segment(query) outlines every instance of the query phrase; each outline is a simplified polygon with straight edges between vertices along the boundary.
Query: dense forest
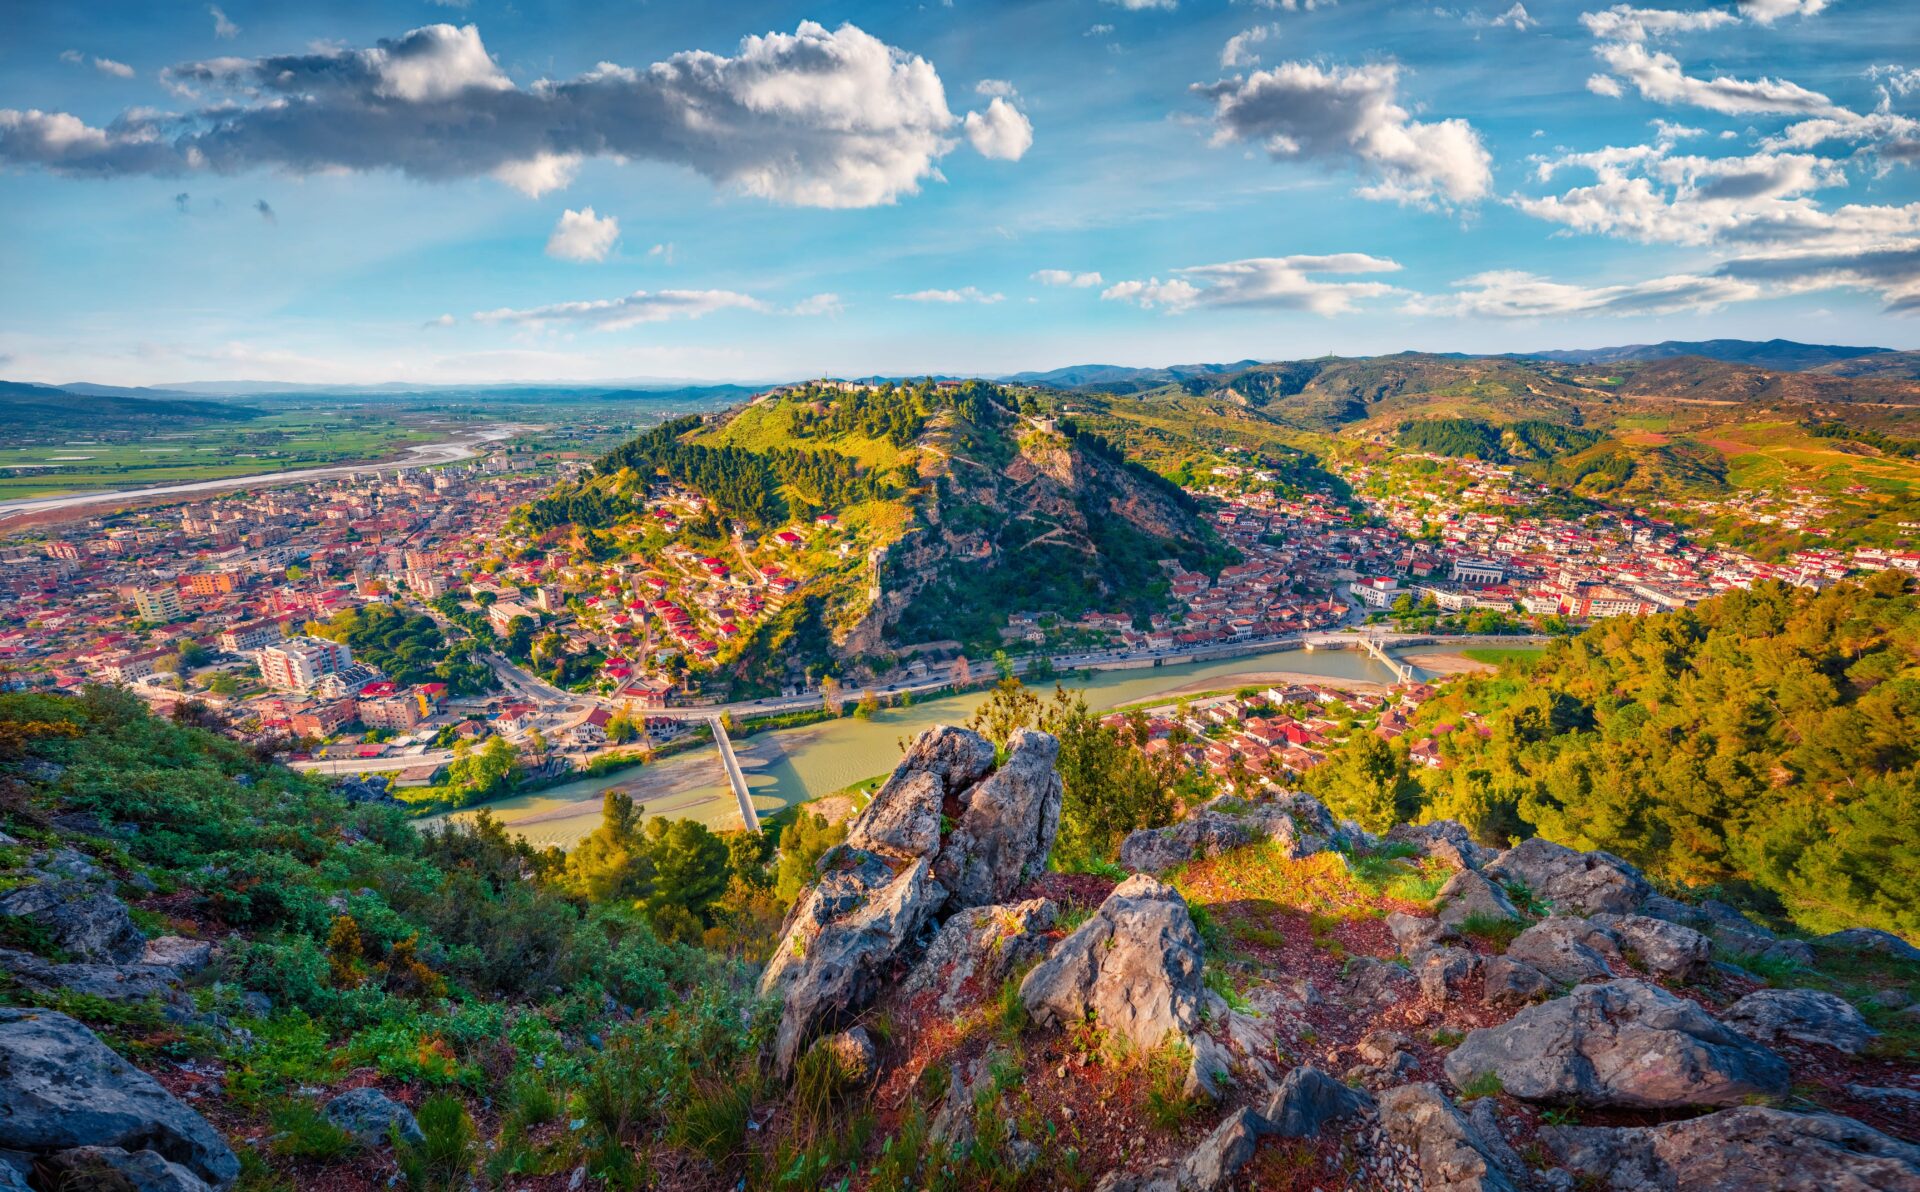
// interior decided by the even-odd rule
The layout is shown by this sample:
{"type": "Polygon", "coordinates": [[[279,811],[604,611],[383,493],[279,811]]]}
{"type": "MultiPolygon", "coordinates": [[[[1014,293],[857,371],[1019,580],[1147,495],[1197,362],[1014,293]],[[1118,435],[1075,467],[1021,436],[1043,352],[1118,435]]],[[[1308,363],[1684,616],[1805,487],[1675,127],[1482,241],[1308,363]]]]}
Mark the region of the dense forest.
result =
{"type": "Polygon", "coordinates": [[[497,683],[490,668],[474,658],[465,647],[450,647],[439,627],[427,615],[402,611],[383,604],[373,604],[341,612],[327,622],[308,626],[314,634],[347,644],[356,659],[372,665],[395,682],[406,686],[438,681],[446,684],[452,695],[472,695],[492,689],[497,683]]]}
{"type": "Polygon", "coordinates": [[[1920,835],[1920,600],[1903,574],[1891,571],[1819,593],[1772,584],[1727,594],[1686,612],[1606,621],[1530,662],[1511,663],[1498,678],[1466,682],[1425,709],[1430,721],[1455,725],[1442,741],[1447,767],[1423,772],[1412,798],[1428,817],[1457,817],[1491,838],[1536,832],[1574,847],[1609,849],[1675,886],[1713,890],[1816,931],[1865,924],[1913,937],[1920,932],[1920,835]]]}
{"type": "Polygon", "coordinates": [[[1475,418],[1455,417],[1411,421],[1402,425],[1397,435],[1401,445],[1415,450],[1457,458],[1472,458],[1498,463],[1547,460],[1588,449],[1606,437],[1598,432],[1542,420],[1524,420],[1500,427],[1475,418]]]}

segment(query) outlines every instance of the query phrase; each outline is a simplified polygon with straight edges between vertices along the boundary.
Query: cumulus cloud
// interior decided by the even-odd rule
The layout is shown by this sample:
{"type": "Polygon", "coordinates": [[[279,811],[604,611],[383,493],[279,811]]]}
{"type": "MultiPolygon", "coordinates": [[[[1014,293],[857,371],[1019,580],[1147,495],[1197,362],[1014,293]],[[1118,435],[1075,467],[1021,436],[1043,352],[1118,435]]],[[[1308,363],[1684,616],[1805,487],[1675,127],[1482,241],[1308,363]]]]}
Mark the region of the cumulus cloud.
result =
{"type": "Polygon", "coordinates": [[[742,309],[765,312],[772,308],[752,295],[727,290],[644,290],[616,299],[565,302],[523,309],[502,308],[474,313],[474,322],[536,325],[540,326],[573,324],[604,331],[620,330],[643,324],[679,319],[697,319],[723,310],[742,309]]]}
{"type": "Polygon", "coordinates": [[[1883,96],[1897,94],[1903,97],[1920,90],[1920,68],[1909,68],[1894,64],[1872,65],[1864,72],[1866,77],[1881,84],[1883,96]]]}
{"type": "Polygon", "coordinates": [[[1349,275],[1399,271],[1398,262],[1359,253],[1300,255],[1276,258],[1257,258],[1178,269],[1174,278],[1121,281],[1103,291],[1101,298],[1176,312],[1198,307],[1239,307],[1299,310],[1326,316],[1351,312],[1359,301],[1394,293],[1394,287],[1378,282],[1328,281],[1314,275],[1349,275]]]}
{"type": "Polygon", "coordinates": [[[1586,89],[1595,94],[1610,98],[1620,98],[1624,93],[1623,88],[1617,79],[1605,74],[1592,74],[1586,81],[1586,89]]]}
{"type": "Polygon", "coordinates": [[[964,130],[968,140],[977,153],[992,159],[1018,161],[1033,143],[1032,125],[1026,116],[1003,98],[995,96],[983,112],[969,112],[964,119],[964,130]]]}
{"type": "Polygon", "coordinates": [[[1824,10],[1829,0],[1739,0],[1738,7],[1741,15],[1759,24],[1770,25],[1781,18],[1796,15],[1808,18],[1824,10]]]}
{"type": "Polygon", "coordinates": [[[996,292],[985,292],[972,285],[957,289],[928,289],[907,293],[900,293],[892,296],[897,300],[921,303],[948,304],[975,303],[992,304],[1003,301],[1004,294],[996,292]]]}
{"type": "Polygon", "coordinates": [[[1223,69],[1234,69],[1257,64],[1260,60],[1260,54],[1254,47],[1279,36],[1279,25],[1269,24],[1250,28],[1229,38],[1220,54],[1220,64],[1223,69]]]}
{"type": "Polygon", "coordinates": [[[1522,3],[1516,2],[1507,10],[1492,20],[1491,24],[1496,27],[1510,27],[1518,31],[1522,31],[1539,26],[1539,21],[1530,15],[1522,3]]]}
{"type": "Polygon", "coordinates": [[[1761,287],[1735,279],[1682,274],[1626,284],[1590,287],[1559,283],[1523,271],[1490,271],[1457,281],[1450,296],[1420,296],[1406,303],[1407,312],[1419,315],[1446,315],[1503,319],[1606,315],[1652,315],[1702,311],[1762,296],[1761,287]]]}
{"type": "MultiPolygon", "coordinates": [[[[847,24],[833,30],[805,21],[794,32],[744,38],[734,56],[688,50],[639,70],[606,63],[572,79],[517,86],[492,62],[474,26],[432,25],[365,49],[333,48],[266,58],[223,58],[172,67],[164,76],[176,88],[219,90],[219,98],[181,116],[131,110],[100,128],[65,113],[0,109],[0,164],[41,167],[70,175],[229,173],[266,168],[296,172],[393,170],[430,180],[496,176],[534,195],[565,185],[580,161],[593,157],[654,160],[686,166],[722,186],[778,202],[825,207],[859,207],[888,203],[915,192],[954,144],[957,124],[933,65],[847,24]]],[[[1009,104],[969,118],[968,139],[1002,156],[1024,150],[1032,128],[1009,104]]]]}
{"type": "Polygon", "coordinates": [[[1079,272],[1057,269],[1041,269],[1032,274],[1031,279],[1047,286],[1060,287],[1088,288],[1100,285],[1103,279],[1098,271],[1079,272]]]}
{"type": "Polygon", "coordinates": [[[838,295],[830,292],[813,295],[791,306],[784,313],[795,316],[836,316],[844,311],[844,307],[838,295]]]}
{"type": "Polygon", "coordinates": [[[618,219],[611,215],[599,217],[590,205],[577,211],[570,209],[563,211],[544,249],[547,255],[560,259],[586,263],[605,261],[620,236],[618,219]]]}
{"type": "Polygon", "coordinates": [[[214,21],[214,35],[220,39],[232,39],[238,36],[241,28],[232,21],[228,17],[218,5],[209,5],[207,11],[214,21]]]}
{"type": "Polygon", "coordinates": [[[1721,277],[1743,283],[1765,282],[1787,293],[1837,288],[1859,289],[1879,295],[1892,313],[1920,313],[1920,239],[1900,239],[1864,246],[1746,256],[1723,263],[1718,272],[1721,277]]]}
{"type": "Polygon", "coordinates": [[[1881,163],[1882,167],[1920,162],[1920,120],[1893,112],[1885,103],[1872,113],[1838,112],[1832,115],[1796,122],[1762,142],[1763,147],[1779,149],[1812,149],[1831,142],[1843,142],[1861,146],[1881,163]]]}
{"type": "Polygon", "coordinates": [[[1358,192],[1364,196],[1421,204],[1468,203],[1485,196],[1491,184],[1490,156],[1474,129],[1463,120],[1417,121],[1396,101],[1400,67],[1391,63],[1351,67],[1324,67],[1304,62],[1290,62],[1246,76],[1193,87],[1194,92],[1213,101],[1214,143],[1254,142],[1276,159],[1295,158],[1337,163],[1353,162],[1378,179],[1358,192]]]}
{"type": "Polygon", "coordinates": [[[1700,32],[1738,23],[1738,17],[1726,10],[1712,9],[1690,12],[1638,8],[1625,4],[1617,4],[1604,11],[1583,13],[1579,19],[1593,37],[1603,41],[1643,42],[1651,38],[1665,37],[1688,32],[1700,32]]]}
{"type": "Polygon", "coordinates": [[[1092,37],[1102,37],[1111,35],[1115,28],[1112,24],[1099,23],[1089,27],[1083,36],[1092,37]]]}
{"type": "Polygon", "coordinates": [[[1728,115],[1772,114],[1803,115],[1830,114],[1842,111],[1828,97],[1781,78],[1738,79],[1725,76],[1705,79],[1687,75],[1673,55],[1648,49],[1641,41],[1624,41],[1597,45],[1595,52],[1617,76],[1632,84],[1643,98],[1660,104],[1685,104],[1728,115]]]}

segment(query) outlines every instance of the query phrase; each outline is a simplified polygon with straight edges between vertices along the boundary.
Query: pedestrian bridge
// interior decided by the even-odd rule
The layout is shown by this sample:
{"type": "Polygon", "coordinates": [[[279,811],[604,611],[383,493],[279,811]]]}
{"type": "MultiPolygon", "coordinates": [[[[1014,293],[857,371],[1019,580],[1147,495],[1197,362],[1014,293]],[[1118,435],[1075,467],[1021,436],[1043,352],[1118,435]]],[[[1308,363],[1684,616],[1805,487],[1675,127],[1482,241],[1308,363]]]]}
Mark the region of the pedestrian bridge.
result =
{"type": "Polygon", "coordinates": [[[747,831],[757,833],[761,830],[756,810],[752,803],[749,789],[721,716],[716,715],[708,718],[715,744],[719,752],[723,767],[737,800],[743,823],[747,831]]]}
{"type": "Polygon", "coordinates": [[[1389,655],[1378,639],[1371,636],[1362,636],[1361,640],[1363,648],[1378,661],[1394,672],[1398,683],[1411,683],[1415,680],[1414,667],[1389,655]]]}

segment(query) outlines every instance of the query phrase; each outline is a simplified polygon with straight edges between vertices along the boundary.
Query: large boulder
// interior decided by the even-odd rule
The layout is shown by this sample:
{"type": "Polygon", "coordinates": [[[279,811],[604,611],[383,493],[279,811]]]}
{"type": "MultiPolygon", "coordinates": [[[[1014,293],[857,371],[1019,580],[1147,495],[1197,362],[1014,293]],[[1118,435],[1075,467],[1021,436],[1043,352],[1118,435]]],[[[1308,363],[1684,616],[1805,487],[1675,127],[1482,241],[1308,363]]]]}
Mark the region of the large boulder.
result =
{"type": "Polygon", "coordinates": [[[1920,962],[1920,949],[1900,937],[1885,931],[1869,928],[1850,928],[1818,937],[1813,942],[1815,947],[1862,952],[1871,952],[1911,962],[1920,962]]]}
{"type": "Polygon", "coordinates": [[[1006,761],[994,773],[956,795],[960,811],[935,860],[934,875],[949,893],[949,909],[990,904],[1006,900],[1025,880],[1043,871],[1058,830],[1063,786],[1055,765],[1060,747],[1056,737],[1023,728],[1009,738],[1006,761]]]}
{"type": "Polygon", "coordinates": [[[84,1147],[117,1148],[131,1154],[151,1150],[167,1161],[182,1166],[215,1188],[227,1188],[239,1174],[239,1162],[222,1137],[200,1116],[101,1043],[90,1030],[65,1014],[0,1006],[0,1149],[43,1155],[84,1147]]]}
{"type": "MultiPolygon", "coordinates": [[[[1117,885],[1095,914],[1061,942],[1023,981],[1019,995],[1031,1015],[1041,1026],[1067,1026],[1092,1018],[1110,1033],[1145,1051],[1177,1040],[1194,1049],[1196,1069],[1213,1053],[1200,1031],[1206,997],[1202,978],[1203,944],[1183,898],[1176,890],[1147,875],[1136,875],[1117,885]]],[[[1212,1072],[1201,1069],[1198,1082],[1210,1089],[1212,1072]]]]}
{"type": "Polygon", "coordinates": [[[167,995],[179,978],[179,972],[170,966],[153,964],[53,963],[29,953],[0,949],[0,970],[24,988],[41,993],[66,992],[118,1003],[140,1002],[167,995]]]}
{"type": "Polygon", "coordinates": [[[1363,1091],[1354,1089],[1308,1064],[1291,1070],[1274,1091],[1263,1112],[1269,1132],[1284,1138],[1315,1138],[1324,1124],[1333,1120],[1362,1113],[1374,1107],[1373,1098],[1363,1091]]]}
{"type": "Polygon", "coordinates": [[[1032,899],[1017,903],[968,908],[948,919],[909,976],[901,992],[910,997],[932,989],[939,992],[938,1003],[943,1012],[955,1013],[964,1003],[992,993],[1009,975],[1042,959],[1052,942],[1047,934],[1057,915],[1057,906],[1049,899],[1032,899]]]}
{"type": "Polygon", "coordinates": [[[1479,1125],[1460,1112],[1435,1084],[1422,1082],[1387,1089],[1378,1098],[1382,1126],[1393,1143],[1413,1153],[1425,1192],[1514,1192],[1525,1184],[1523,1174],[1503,1169],[1507,1150],[1504,1140],[1486,1137],[1479,1125]]]}
{"type": "Polygon", "coordinates": [[[1499,851],[1475,842],[1467,829],[1456,821],[1442,820],[1419,825],[1403,824],[1393,827],[1385,836],[1386,842],[1409,845],[1420,850],[1422,855],[1443,860],[1457,868],[1478,869],[1495,858],[1499,851]]]}
{"type": "Polygon", "coordinates": [[[1476,870],[1462,869],[1454,874],[1440,890],[1436,898],[1438,920],[1445,925],[1457,927],[1471,919],[1486,921],[1516,921],[1521,917],[1510,898],[1498,885],[1476,870]]]}
{"type": "Polygon", "coordinates": [[[1128,871],[1156,874],[1190,861],[1215,856],[1253,843],[1271,842],[1295,859],[1322,852],[1346,838],[1326,807],[1313,796],[1298,792],[1283,792],[1269,799],[1251,800],[1229,795],[1215,799],[1174,825],[1136,830],[1122,840],[1117,862],[1128,871]]]}
{"type": "Polygon", "coordinates": [[[922,733],[909,748],[888,779],[850,828],[847,843],[853,849],[912,859],[932,852],[940,845],[943,805],[992,770],[995,754],[992,743],[980,735],[958,727],[939,724],[922,733]]]}
{"type": "Polygon", "coordinates": [[[1485,866],[1487,873],[1503,881],[1522,883],[1535,897],[1545,900],[1559,912],[1584,915],[1602,912],[1628,913],[1636,911],[1653,890],[1639,870],[1614,855],[1600,851],[1582,853],[1535,836],[1507,851],[1485,866]]]}
{"type": "Polygon", "coordinates": [[[1418,978],[1422,994],[1427,1000],[1437,1005],[1444,1005],[1461,1000],[1469,982],[1479,969],[1480,961],[1476,954],[1466,948],[1442,946],[1426,949],[1411,957],[1412,968],[1418,978]]]}
{"type": "Polygon", "coordinates": [[[0,894],[0,916],[22,920],[79,962],[130,963],[140,960],[147,938],[134,923],[123,901],[90,882],[65,878],[48,878],[29,882],[0,894]]]}
{"type": "Polygon", "coordinates": [[[899,872],[877,855],[844,848],[822,858],[825,871],[790,914],[785,936],[761,977],[761,996],[779,995],[785,1003],[775,1042],[776,1067],[786,1073],[815,1032],[868,1002],[878,992],[887,971],[946,900],[947,890],[931,876],[932,858],[924,856],[909,862],[896,862],[899,872]]]}
{"type": "Polygon", "coordinates": [[[1699,1006],[1643,981],[1625,979],[1578,987],[1567,996],[1527,1008],[1500,1026],[1475,1030],[1445,1058],[1445,1073],[1458,1088],[1492,1076],[1508,1094],[1532,1101],[1606,1107],[1671,1108],[1736,1104],[1750,1098],[1779,1096],[1787,1090],[1789,1075],[1785,1061],[1719,1022],[1699,1006]]]}
{"type": "Polygon", "coordinates": [[[412,1111],[373,1087],[362,1087],[347,1091],[329,1100],[322,1109],[322,1116],[365,1146],[377,1146],[387,1142],[396,1134],[409,1143],[421,1143],[424,1138],[412,1111]]]}
{"type": "Polygon", "coordinates": [[[49,1186],[61,1189],[110,1189],[114,1192],[208,1192],[209,1185],[191,1170],[169,1161],[153,1150],[127,1151],[121,1148],[88,1146],[59,1152],[42,1160],[39,1166],[49,1179],[49,1186]]]}
{"type": "Polygon", "coordinates": [[[1645,915],[1602,912],[1592,915],[1589,922],[1613,935],[1626,959],[1648,973],[1664,979],[1684,982],[1697,980],[1710,973],[1712,944],[1705,935],[1691,927],[1645,915]]]}
{"type": "Polygon", "coordinates": [[[1494,1008],[1514,1008],[1550,995],[1555,989],[1553,982],[1532,966],[1507,956],[1489,957],[1482,966],[1483,987],[1482,995],[1485,1005],[1494,1008]]]}
{"type": "Polygon", "coordinates": [[[1385,922],[1400,952],[1409,957],[1427,949],[1458,938],[1458,933],[1453,926],[1433,918],[1416,916],[1393,910],[1386,917],[1385,922]]]}
{"type": "Polygon", "coordinates": [[[1556,981],[1568,985],[1611,978],[1610,961],[1620,956],[1613,935],[1585,919],[1556,916],[1534,924],[1514,939],[1505,951],[1508,957],[1526,964],[1556,981]]]}
{"type": "Polygon", "coordinates": [[[1805,989],[1765,989],[1746,995],[1722,1014],[1723,1020],[1742,1034],[1763,1043],[1774,1044],[1786,1040],[1835,1048],[1849,1054],[1858,1054],[1878,1035],[1854,1006],[1831,993],[1805,989]]]}
{"type": "Polygon", "coordinates": [[[1851,1119],[1823,1113],[1799,1114],[1770,1108],[1742,1107],[1663,1125],[1621,1128],[1548,1126],[1539,1131],[1540,1140],[1586,1188],[1634,1192],[1671,1189],[1677,1192],[1743,1192],[1762,1187],[1776,1192],[1920,1192],[1920,1147],[1899,1141],[1851,1119]]]}

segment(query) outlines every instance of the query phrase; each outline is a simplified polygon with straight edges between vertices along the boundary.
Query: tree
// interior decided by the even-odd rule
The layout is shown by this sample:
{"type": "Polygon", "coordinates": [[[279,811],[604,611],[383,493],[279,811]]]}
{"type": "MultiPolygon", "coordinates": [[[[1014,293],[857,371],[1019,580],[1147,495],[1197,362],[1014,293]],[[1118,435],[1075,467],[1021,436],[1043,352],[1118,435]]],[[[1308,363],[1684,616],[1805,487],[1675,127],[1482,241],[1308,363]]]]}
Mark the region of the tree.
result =
{"type": "Polygon", "coordinates": [[[1004,649],[994,650],[992,661],[996,671],[1002,681],[1012,678],[1014,674],[1014,668],[1010,658],[1004,649]]]}
{"type": "Polygon", "coordinates": [[[823,675],[820,680],[820,686],[824,709],[836,718],[842,714],[842,701],[840,697],[840,685],[832,675],[823,675]]]}
{"type": "Polygon", "coordinates": [[[712,905],[726,890],[732,874],[728,845],[718,836],[696,821],[652,819],[645,824],[645,845],[654,870],[652,890],[641,900],[650,917],[668,938],[690,938],[677,928],[690,917],[697,925],[691,939],[698,940],[700,931],[710,922],[712,905]]]}
{"type": "Polygon", "coordinates": [[[611,789],[603,793],[602,823],[578,843],[568,855],[564,881],[576,893],[592,902],[643,899],[652,892],[654,877],[653,864],[641,828],[642,808],[626,793],[611,789]]]}
{"type": "Polygon", "coordinates": [[[1358,732],[1349,737],[1328,762],[1307,772],[1307,784],[1339,817],[1352,818],[1369,831],[1382,832],[1403,820],[1403,804],[1413,793],[1404,762],[1386,742],[1372,732],[1358,732]]]}
{"type": "Polygon", "coordinates": [[[856,719],[869,720],[879,709],[878,700],[872,689],[864,690],[862,697],[854,708],[853,715],[856,719]]]}
{"type": "Polygon", "coordinates": [[[784,902],[792,902],[813,879],[815,867],[820,857],[830,848],[844,841],[847,834],[847,823],[829,824],[825,817],[802,809],[780,834],[775,880],[775,893],[784,902]]]}

